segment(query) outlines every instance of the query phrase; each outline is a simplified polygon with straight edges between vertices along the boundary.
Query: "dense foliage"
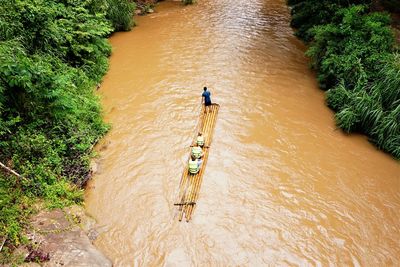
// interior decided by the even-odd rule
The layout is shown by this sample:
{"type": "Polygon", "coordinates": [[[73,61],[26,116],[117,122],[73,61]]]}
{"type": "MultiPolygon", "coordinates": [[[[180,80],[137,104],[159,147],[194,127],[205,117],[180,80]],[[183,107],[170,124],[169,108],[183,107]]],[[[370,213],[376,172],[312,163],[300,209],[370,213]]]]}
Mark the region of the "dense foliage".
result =
{"type": "Polygon", "coordinates": [[[132,19],[132,15],[135,8],[136,7],[134,2],[117,0],[107,0],[108,7],[107,16],[106,16],[112,23],[115,30],[120,31],[125,31],[130,30],[133,25],[134,25],[134,21],[132,19]]]}
{"type": "Polygon", "coordinates": [[[330,88],[336,85],[338,81],[343,80],[346,86],[353,88],[357,85],[365,85],[366,82],[379,78],[379,71],[383,63],[390,59],[393,51],[394,37],[392,31],[388,26],[390,21],[388,15],[381,13],[365,13],[367,7],[363,6],[352,6],[352,7],[338,10],[333,18],[331,23],[314,27],[308,32],[314,37],[307,54],[312,60],[312,66],[318,70],[318,79],[322,88],[330,88]]]}
{"type": "Polygon", "coordinates": [[[288,3],[291,7],[292,20],[291,21],[291,26],[297,29],[296,34],[298,37],[306,41],[310,41],[312,39],[312,35],[309,31],[313,26],[327,24],[331,22],[337,10],[341,8],[348,7],[353,4],[370,4],[372,0],[355,0],[351,1],[345,0],[328,1],[312,0],[288,0],[288,3]]]}
{"type": "MultiPolygon", "coordinates": [[[[298,36],[310,42],[310,46],[306,54],[310,57],[312,67],[317,70],[319,83],[321,88],[327,90],[327,104],[336,111],[336,119],[338,126],[347,132],[359,132],[367,134],[372,142],[395,157],[400,159],[400,58],[396,53],[396,45],[394,36],[390,26],[390,17],[384,13],[370,12],[368,5],[356,5],[359,1],[320,1],[329,9],[329,17],[316,15],[312,18],[306,18],[319,12],[314,8],[318,5],[317,1],[305,0],[307,1],[288,1],[294,5],[292,24],[298,27],[298,36]]],[[[320,13],[328,12],[325,10],[320,13]]]]}
{"type": "Polygon", "coordinates": [[[0,171],[0,237],[7,237],[8,242],[16,244],[22,241],[21,228],[33,202],[40,199],[49,206],[58,207],[81,200],[82,193],[79,188],[84,184],[89,175],[89,163],[92,147],[108,128],[102,121],[99,102],[93,91],[108,69],[108,58],[112,49],[105,38],[114,30],[127,30],[133,25],[132,16],[134,5],[127,0],[16,0],[12,1],[0,0],[0,161],[21,174],[24,178],[19,178],[4,171],[0,171]]]}

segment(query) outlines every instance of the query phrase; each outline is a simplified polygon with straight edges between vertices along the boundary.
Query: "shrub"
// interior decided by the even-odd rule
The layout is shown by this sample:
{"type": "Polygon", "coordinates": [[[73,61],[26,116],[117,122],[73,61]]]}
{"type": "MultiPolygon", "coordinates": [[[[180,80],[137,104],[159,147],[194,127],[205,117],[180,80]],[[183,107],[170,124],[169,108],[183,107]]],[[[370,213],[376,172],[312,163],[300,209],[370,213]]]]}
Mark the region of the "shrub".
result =
{"type": "Polygon", "coordinates": [[[17,245],[23,243],[25,240],[22,231],[26,218],[31,214],[32,210],[26,207],[31,205],[32,200],[24,195],[24,193],[19,186],[20,181],[15,177],[10,175],[10,176],[0,173],[0,196],[1,194],[0,203],[0,236],[5,237],[13,243],[17,245]]]}
{"type": "Polygon", "coordinates": [[[313,39],[314,33],[309,31],[312,28],[317,25],[322,25],[329,24],[334,16],[337,10],[341,8],[348,7],[354,4],[370,4],[371,0],[356,0],[350,1],[344,0],[334,1],[330,0],[326,1],[312,0],[287,0],[288,3],[291,7],[292,20],[291,21],[291,26],[297,29],[296,36],[297,36],[307,42],[311,41],[313,39]]]}
{"type": "Polygon", "coordinates": [[[386,113],[386,116],[382,119],[382,123],[374,129],[373,135],[373,139],[374,143],[376,143],[378,147],[387,151],[393,154],[396,158],[400,159],[400,104],[395,109],[391,111],[386,113]]]}
{"type": "MultiPolygon", "coordinates": [[[[112,32],[112,24],[107,18],[112,18],[106,0],[76,1],[65,0],[55,1],[36,0],[30,1],[17,0],[11,1],[0,0],[0,161],[12,168],[22,175],[22,179],[0,172],[0,207],[2,216],[0,216],[0,236],[6,236],[9,243],[16,245],[24,241],[21,231],[25,225],[27,216],[32,212],[31,204],[39,199],[44,200],[48,207],[62,207],[82,200],[82,192],[79,188],[86,182],[90,173],[89,165],[92,147],[109,128],[102,120],[100,104],[94,93],[94,87],[102,78],[108,68],[108,58],[112,49],[105,38],[112,32]]],[[[129,4],[128,11],[132,11],[133,4],[129,4]]],[[[116,1],[120,6],[126,2],[116,1]]]]}
{"type": "Polygon", "coordinates": [[[334,88],[329,89],[326,94],[326,98],[328,106],[334,110],[337,111],[342,110],[351,100],[351,93],[350,91],[346,89],[345,85],[341,82],[339,85],[334,88]]]}
{"type": "Polygon", "coordinates": [[[359,122],[360,120],[358,114],[350,107],[345,107],[345,108],[336,114],[335,113],[335,118],[338,126],[348,133],[355,131],[358,131],[359,127],[359,122]]]}
{"type": "Polygon", "coordinates": [[[370,140],[380,148],[400,159],[400,56],[395,54],[396,48],[393,33],[389,27],[390,19],[386,13],[369,13],[369,6],[363,5],[351,5],[357,2],[369,3],[367,1],[335,1],[289,0],[288,4],[293,5],[292,13],[293,17],[292,25],[298,28],[298,36],[310,42],[310,47],[306,53],[311,59],[311,65],[317,72],[318,81],[322,89],[329,89],[326,93],[326,101],[329,107],[336,111],[335,118],[338,126],[346,132],[359,132],[367,134],[370,140]],[[348,8],[339,8],[345,6],[348,8]]]}
{"type": "Polygon", "coordinates": [[[312,63],[312,67],[318,71],[318,78],[321,88],[328,89],[336,85],[342,79],[346,87],[353,88],[361,81],[365,84],[369,81],[378,78],[377,74],[384,63],[388,61],[394,48],[394,36],[388,25],[390,21],[388,15],[379,13],[365,14],[366,6],[354,6],[349,8],[339,10],[333,22],[329,24],[314,27],[312,31],[315,37],[309,49],[306,54],[311,58],[312,63]]]}
{"type": "Polygon", "coordinates": [[[381,102],[382,106],[384,110],[392,110],[400,105],[400,55],[394,53],[394,56],[387,62],[383,65],[381,69],[378,73],[378,77],[379,77],[370,90],[379,93],[379,98],[381,102]]]}
{"type": "Polygon", "coordinates": [[[107,18],[111,21],[113,26],[116,31],[127,31],[131,29],[134,25],[133,17],[133,13],[136,7],[135,3],[128,0],[107,0],[108,9],[107,12],[107,18]]]}
{"type": "Polygon", "coordinates": [[[385,64],[379,74],[379,79],[364,87],[351,90],[346,89],[343,83],[327,91],[327,104],[337,112],[336,117],[337,125],[347,132],[358,131],[368,134],[370,140],[380,148],[392,154],[395,158],[400,158],[400,88],[400,57],[396,54],[391,61],[385,64]]]}

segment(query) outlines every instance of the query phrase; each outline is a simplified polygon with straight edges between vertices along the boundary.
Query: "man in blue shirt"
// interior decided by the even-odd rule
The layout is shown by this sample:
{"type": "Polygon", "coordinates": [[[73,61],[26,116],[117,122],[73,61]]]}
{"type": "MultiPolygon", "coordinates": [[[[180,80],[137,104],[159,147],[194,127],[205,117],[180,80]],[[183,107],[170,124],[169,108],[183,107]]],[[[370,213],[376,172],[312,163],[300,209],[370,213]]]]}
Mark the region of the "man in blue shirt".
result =
{"type": "Polygon", "coordinates": [[[210,91],[207,90],[207,87],[205,87],[203,88],[204,92],[202,94],[202,98],[204,99],[205,109],[206,114],[209,108],[212,104],[211,99],[211,95],[210,91]]]}

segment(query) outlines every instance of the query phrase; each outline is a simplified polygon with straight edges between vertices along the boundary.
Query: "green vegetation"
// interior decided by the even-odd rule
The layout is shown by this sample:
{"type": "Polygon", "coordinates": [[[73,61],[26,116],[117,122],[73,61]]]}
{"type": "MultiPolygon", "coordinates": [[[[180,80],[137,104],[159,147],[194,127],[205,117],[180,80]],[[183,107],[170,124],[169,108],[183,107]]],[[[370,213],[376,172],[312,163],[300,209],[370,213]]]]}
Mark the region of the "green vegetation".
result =
{"type": "Polygon", "coordinates": [[[132,15],[136,7],[135,3],[134,2],[115,0],[107,0],[107,3],[109,7],[107,13],[107,19],[108,19],[112,22],[113,26],[116,31],[127,31],[131,29],[134,24],[134,22],[132,19],[132,15]]]}
{"type": "Polygon", "coordinates": [[[347,132],[359,132],[368,135],[370,140],[380,148],[392,154],[395,158],[400,159],[400,57],[397,53],[398,49],[390,24],[390,18],[388,14],[371,12],[368,1],[297,1],[291,0],[293,18],[292,25],[299,29],[296,34],[311,45],[306,53],[311,59],[311,66],[318,72],[318,80],[321,88],[327,91],[327,103],[336,113],[336,119],[337,125],[347,132]],[[355,5],[361,2],[367,5],[355,5]]]}
{"type": "Polygon", "coordinates": [[[57,0],[18,0],[12,1],[0,0],[0,161],[23,176],[17,177],[4,170],[0,170],[0,242],[6,237],[6,245],[11,247],[25,241],[22,231],[28,215],[32,212],[32,204],[39,201],[44,203],[49,207],[60,207],[81,201],[82,197],[81,189],[90,175],[89,162],[92,155],[92,148],[99,138],[105,134],[109,127],[102,121],[101,110],[98,99],[94,93],[94,89],[108,69],[108,57],[112,50],[106,38],[114,30],[129,30],[133,24],[132,15],[135,5],[127,0],[57,0]]]}
{"type": "Polygon", "coordinates": [[[306,41],[310,41],[313,36],[309,31],[312,27],[318,25],[324,25],[330,23],[335,14],[339,9],[343,8],[348,7],[353,4],[370,4],[371,0],[355,0],[351,1],[345,0],[328,1],[308,0],[288,0],[288,5],[291,6],[291,13],[292,15],[291,26],[297,29],[296,34],[298,37],[306,41]]]}
{"type": "Polygon", "coordinates": [[[322,88],[330,88],[336,85],[338,81],[344,80],[346,87],[364,86],[368,81],[375,80],[379,77],[379,71],[383,63],[391,59],[394,43],[394,37],[392,32],[388,26],[390,21],[388,15],[381,13],[365,14],[366,6],[352,6],[352,7],[338,10],[335,15],[332,22],[328,24],[313,27],[309,32],[314,37],[307,54],[312,60],[312,67],[318,70],[318,79],[322,88]]]}

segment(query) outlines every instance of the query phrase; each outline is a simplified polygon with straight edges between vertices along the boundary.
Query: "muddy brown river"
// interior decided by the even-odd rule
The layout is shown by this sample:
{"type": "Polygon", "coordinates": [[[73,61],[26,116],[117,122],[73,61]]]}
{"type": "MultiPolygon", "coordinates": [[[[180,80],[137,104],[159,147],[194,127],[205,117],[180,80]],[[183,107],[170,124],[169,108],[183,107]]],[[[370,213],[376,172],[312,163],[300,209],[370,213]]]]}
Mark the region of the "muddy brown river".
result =
{"type": "Polygon", "coordinates": [[[100,234],[95,244],[118,266],[400,266],[400,164],[370,144],[364,136],[347,136],[335,127],[333,113],[324,105],[324,94],[318,88],[314,74],[309,70],[304,45],[293,36],[293,30],[289,27],[290,15],[284,0],[199,0],[197,5],[183,7],[178,0],[162,2],[153,14],[136,19],[139,25],[129,32],[115,34],[110,38],[113,48],[110,70],[100,88],[106,121],[112,123],[112,130],[98,146],[98,171],[89,185],[86,196],[87,211],[98,221],[100,234]],[[221,105],[198,202],[191,222],[178,222],[174,205],[181,175],[184,168],[200,109],[200,96],[203,86],[210,87],[213,101],[221,105]]]}

